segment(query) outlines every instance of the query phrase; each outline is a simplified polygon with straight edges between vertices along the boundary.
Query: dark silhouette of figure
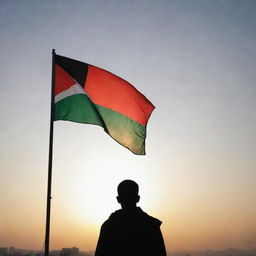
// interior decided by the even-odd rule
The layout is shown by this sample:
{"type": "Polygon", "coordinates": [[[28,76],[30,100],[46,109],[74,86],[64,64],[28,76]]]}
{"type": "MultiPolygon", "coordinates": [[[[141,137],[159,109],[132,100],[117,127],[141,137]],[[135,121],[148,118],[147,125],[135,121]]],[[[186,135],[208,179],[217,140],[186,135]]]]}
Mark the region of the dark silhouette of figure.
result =
{"type": "Polygon", "coordinates": [[[150,216],[144,212],[138,207],[136,205],[140,198],[138,194],[139,188],[137,183],[131,180],[124,180],[119,184],[117,189],[118,193],[117,200],[121,205],[122,209],[118,210],[110,215],[109,219],[104,222],[101,229],[96,249],[95,256],[166,256],[166,252],[164,243],[160,228],[162,222],[159,220],[150,216]]]}

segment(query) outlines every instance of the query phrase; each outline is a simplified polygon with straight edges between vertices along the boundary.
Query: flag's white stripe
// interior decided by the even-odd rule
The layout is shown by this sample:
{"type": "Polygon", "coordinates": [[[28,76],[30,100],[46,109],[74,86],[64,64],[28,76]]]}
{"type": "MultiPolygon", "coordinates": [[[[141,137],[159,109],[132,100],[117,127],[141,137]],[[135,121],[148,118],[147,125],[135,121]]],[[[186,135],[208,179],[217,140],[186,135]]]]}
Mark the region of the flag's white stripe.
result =
{"type": "Polygon", "coordinates": [[[56,103],[64,98],[77,94],[86,94],[84,90],[80,85],[76,83],[76,84],[72,86],[68,89],[62,92],[55,96],[55,103],[56,103]]]}

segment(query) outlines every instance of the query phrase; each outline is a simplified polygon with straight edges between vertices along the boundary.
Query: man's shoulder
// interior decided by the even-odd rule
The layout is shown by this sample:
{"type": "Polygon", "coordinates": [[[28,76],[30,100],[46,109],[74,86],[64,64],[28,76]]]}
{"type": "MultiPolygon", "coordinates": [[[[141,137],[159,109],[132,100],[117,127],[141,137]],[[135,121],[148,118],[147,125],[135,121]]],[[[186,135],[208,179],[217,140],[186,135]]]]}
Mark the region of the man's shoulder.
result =
{"type": "Polygon", "coordinates": [[[102,225],[103,226],[107,225],[115,220],[122,218],[123,213],[121,209],[119,210],[118,210],[112,213],[111,214],[109,217],[102,225]]]}
{"type": "Polygon", "coordinates": [[[124,222],[139,222],[143,223],[157,227],[161,227],[159,226],[163,223],[160,220],[147,214],[147,213],[141,210],[141,208],[137,207],[136,211],[131,213],[132,212],[127,212],[121,209],[116,211],[112,213],[106,221],[102,224],[102,228],[106,228],[114,226],[124,222]]]}
{"type": "Polygon", "coordinates": [[[142,213],[141,214],[142,220],[143,218],[145,222],[149,223],[154,226],[159,227],[160,227],[160,226],[162,223],[163,222],[158,219],[154,217],[149,215],[145,212],[141,210],[142,213]]]}

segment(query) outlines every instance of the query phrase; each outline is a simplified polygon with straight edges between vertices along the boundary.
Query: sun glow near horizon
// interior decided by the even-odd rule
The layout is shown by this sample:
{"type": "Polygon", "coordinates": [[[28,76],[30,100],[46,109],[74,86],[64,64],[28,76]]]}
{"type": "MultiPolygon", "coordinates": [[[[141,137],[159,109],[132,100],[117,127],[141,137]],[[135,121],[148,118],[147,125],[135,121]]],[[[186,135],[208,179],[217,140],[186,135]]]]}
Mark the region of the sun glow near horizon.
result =
{"type": "MultiPolygon", "coordinates": [[[[75,214],[75,218],[80,219],[81,223],[87,222],[96,227],[97,228],[108,218],[111,213],[121,208],[116,199],[117,193],[117,187],[120,182],[126,179],[131,179],[138,183],[140,189],[139,193],[141,197],[140,201],[137,205],[142,205],[143,207],[152,209],[156,199],[151,195],[157,193],[153,191],[152,184],[154,184],[154,176],[149,176],[150,170],[141,170],[139,171],[135,169],[131,170],[127,167],[116,164],[110,166],[106,164],[102,166],[100,162],[93,167],[98,169],[87,171],[80,167],[76,168],[77,176],[73,176],[67,171],[68,176],[65,182],[60,182],[55,193],[58,207],[62,207],[68,204],[72,212],[71,215],[75,214]]],[[[104,163],[104,158],[100,161],[104,163]]],[[[56,174],[63,176],[61,173],[56,174]]],[[[57,176],[56,179],[60,179],[57,176]]]]}
{"type": "MultiPolygon", "coordinates": [[[[99,163],[97,165],[97,170],[93,171],[87,172],[81,167],[76,169],[77,173],[76,177],[67,173],[66,181],[62,182],[58,182],[58,185],[54,192],[55,197],[52,203],[53,207],[52,210],[53,216],[52,220],[53,240],[52,246],[57,249],[60,243],[61,244],[70,242],[71,236],[67,234],[71,231],[80,233],[78,241],[81,241],[80,248],[84,248],[82,244],[82,236],[86,237],[89,248],[94,249],[95,247],[101,224],[109,217],[111,213],[121,208],[116,199],[117,193],[117,187],[120,182],[126,179],[131,179],[139,183],[141,200],[138,204],[143,210],[148,209],[154,209],[154,203],[156,199],[154,198],[151,184],[155,183],[153,177],[144,179],[146,174],[145,171],[129,170],[129,171],[123,166],[121,171],[118,165],[114,168],[109,168],[99,163]]],[[[57,172],[55,179],[60,180],[59,175],[63,177],[63,174],[57,172]]],[[[156,208],[154,212],[158,212],[156,208]]]]}

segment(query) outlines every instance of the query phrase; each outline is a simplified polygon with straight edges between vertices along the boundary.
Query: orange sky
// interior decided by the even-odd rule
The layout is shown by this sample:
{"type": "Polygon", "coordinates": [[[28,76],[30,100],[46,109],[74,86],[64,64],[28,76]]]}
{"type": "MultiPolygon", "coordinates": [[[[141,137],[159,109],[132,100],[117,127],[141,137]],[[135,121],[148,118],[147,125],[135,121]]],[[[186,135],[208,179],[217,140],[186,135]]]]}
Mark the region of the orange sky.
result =
{"type": "Polygon", "coordinates": [[[255,96],[256,41],[255,27],[255,1],[198,1],[121,1],[73,1],[8,1],[1,3],[0,14],[1,47],[0,72],[1,79],[0,94],[1,123],[0,128],[0,189],[0,246],[14,246],[18,248],[43,249],[47,175],[51,64],[51,49],[55,48],[58,54],[90,63],[110,71],[129,81],[157,106],[148,123],[146,147],[147,156],[136,156],[110,138],[100,127],[63,122],[55,122],[52,196],[51,249],[74,246],[84,250],[94,250],[101,224],[119,206],[115,200],[117,184],[124,179],[133,179],[140,185],[141,205],[143,210],[163,221],[162,230],[168,250],[243,248],[248,249],[256,247],[256,206],[255,202],[256,188],[256,171],[255,152],[256,145],[255,96]]]}

